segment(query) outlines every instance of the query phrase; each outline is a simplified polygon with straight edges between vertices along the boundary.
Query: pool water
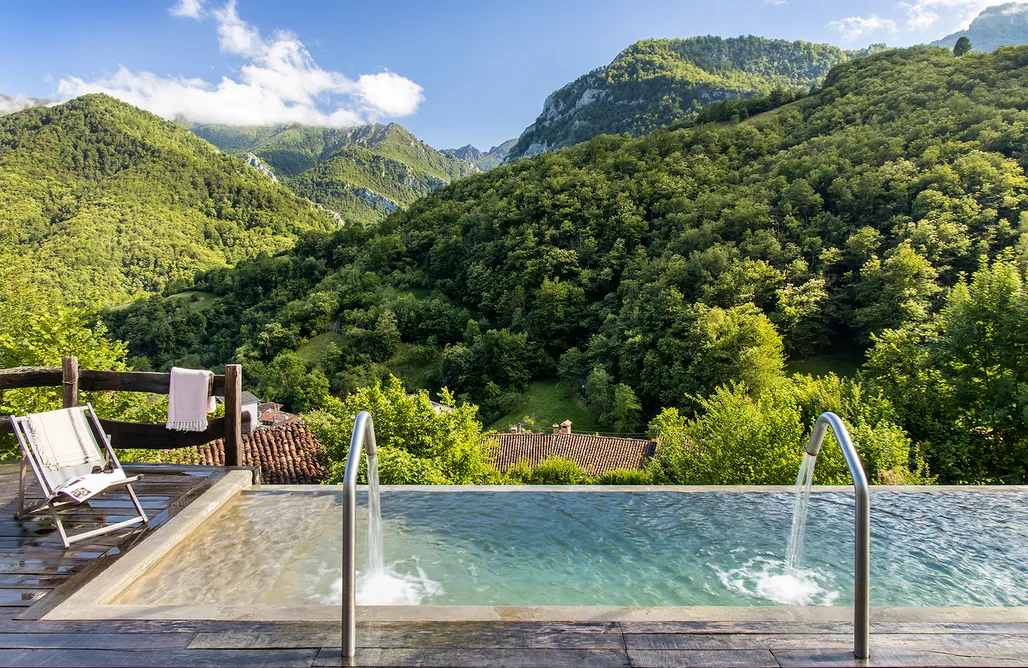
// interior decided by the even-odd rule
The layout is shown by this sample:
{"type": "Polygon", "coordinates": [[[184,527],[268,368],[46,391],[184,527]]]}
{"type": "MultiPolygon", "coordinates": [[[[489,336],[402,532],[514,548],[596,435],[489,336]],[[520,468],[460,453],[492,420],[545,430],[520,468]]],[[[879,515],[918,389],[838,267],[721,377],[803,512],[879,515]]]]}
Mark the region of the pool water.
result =
{"type": "MultiPolygon", "coordinates": [[[[852,605],[853,499],[844,493],[816,493],[811,497],[801,570],[787,575],[784,566],[794,496],[785,492],[622,492],[475,491],[447,492],[385,491],[381,499],[387,577],[370,582],[358,576],[358,604],[533,606],[675,606],[852,605]]],[[[327,489],[319,493],[258,492],[241,494],[119,596],[115,603],[146,605],[340,604],[341,600],[341,495],[327,489]]],[[[877,492],[872,495],[872,606],[1028,606],[1028,494],[1017,492],[877,492]]],[[[358,550],[362,555],[366,516],[359,507],[358,550]]]]}

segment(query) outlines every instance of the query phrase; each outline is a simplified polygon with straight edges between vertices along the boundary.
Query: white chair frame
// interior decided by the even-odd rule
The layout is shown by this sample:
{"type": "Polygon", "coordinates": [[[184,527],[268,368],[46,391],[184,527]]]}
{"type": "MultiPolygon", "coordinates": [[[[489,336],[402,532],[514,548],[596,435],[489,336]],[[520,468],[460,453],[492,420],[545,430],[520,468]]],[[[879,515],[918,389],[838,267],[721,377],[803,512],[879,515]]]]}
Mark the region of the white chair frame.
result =
{"type": "MultiPolygon", "coordinates": [[[[143,475],[133,476],[114,482],[99,493],[103,494],[110,490],[125,487],[138,514],[133,518],[102,527],[70,535],[65,530],[58,510],[88,502],[89,501],[61,500],[44,473],[42,463],[26,428],[26,417],[11,416],[11,423],[23,453],[19,483],[18,511],[14,516],[19,519],[28,515],[49,513],[55,524],[64,547],[69,548],[70,544],[122,529],[138,523],[146,523],[148,518],[130,483],[143,479],[143,475]],[[44,501],[25,509],[25,478],[30,466],[43,492],[44,501]]],[[[82,411],[88,417],[87,421],[98,441],[93,443],[94,448],[101,442],[103,450],[97,449],[99,454],[116,469],[124,471],[91,405],[86,406],[63,409],[67,411],[82,411]]]]}

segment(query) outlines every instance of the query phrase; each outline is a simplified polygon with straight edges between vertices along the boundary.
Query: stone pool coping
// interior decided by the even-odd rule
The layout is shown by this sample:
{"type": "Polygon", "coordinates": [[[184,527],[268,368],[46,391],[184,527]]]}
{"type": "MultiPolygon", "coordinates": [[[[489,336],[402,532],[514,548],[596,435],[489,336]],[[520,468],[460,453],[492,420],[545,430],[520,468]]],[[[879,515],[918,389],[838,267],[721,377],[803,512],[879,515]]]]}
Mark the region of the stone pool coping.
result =
{"type": "MultiPolygon", "coordinates": [[[[220,508],[240,493],[342,493],[339,487],[303,485],[253,485],[250,471],[232,471],[158,530],[44,616],[43,620],[124,619],[184,620],[321,621],[341,621],[341,605],[270,606],[266,605],[125,605],[112,603],[120,594],[220,508]]],[[[851,622],[853,613],[850,606],[815,607],[807,606],[359,606],[359,621],[571,621],[754,621],[851,622]]],[[[794,492],[791,486],[385,486],[381,490],[396,492],[683,492],[794,492]]],[[[999,608],[985,607],[910,607],[872,607],[872,621],[919,622],[1028,622],[1028,607],[999,608]]],[[[1028,486],[875,486],[871,492],[1028,492],[1028,486]]],[[[815,486],[813,492],[846,492],[851,486],[815,486]]]]}

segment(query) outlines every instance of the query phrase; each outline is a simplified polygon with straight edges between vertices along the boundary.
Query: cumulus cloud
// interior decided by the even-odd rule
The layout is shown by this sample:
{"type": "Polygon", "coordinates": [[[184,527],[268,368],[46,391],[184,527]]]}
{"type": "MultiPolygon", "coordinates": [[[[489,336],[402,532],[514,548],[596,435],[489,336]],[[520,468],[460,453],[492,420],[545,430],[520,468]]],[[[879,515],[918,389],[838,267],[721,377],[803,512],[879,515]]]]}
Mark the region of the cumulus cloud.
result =
{"type": "Polygon", "coordinates": [[[867,17],[847,17],[840,20],[830,22],[828,26],[838,30],[846,40],[856,39],[864,36],[883,31],[895,32],[897,28],[896,22],[890,19],[884,19],[873,14],[867,17]]]}
{"type": "Polygon", "coordinates": [[[18,95],[12,97],[0,94],[0,116],[30,108],[40,106],[51,106],[58,103],[56,101],[43,98],[37,98],[18,95]]]}
{"type": "Polygon", "coordinates": [[[1007,0],[900,0],[896,6],[898,12],[897,19],[881,18],[874,14],[864,17],[854,16],[831,22],[827,26],[837,29],[842,34],[844,39],[856,39],[876,32],[905,33],[916,39],[925,37],[928,30],[934,34],[926,36],[932,38],[966,28],[970,23],[982,10],[991,5],[1001,4],[1007,0]]]}
{"type": "MultiPolygon", "coordinates": [[[[413,115],[423,99],[423,88],[416,83],[392,72],[362,75],[355,80],[340,73],[321,68],[300,40],[290,32],[281,31],[266,39],[255,26],[239,18],[235,0],[230,0],[227,4],[208,13],[214,19],[221,51],[247,60],[235,77],[223,77],[217,83],[198,78],[161,76],[148,72],[134,72],[122,66],[114,75],[88,80],[76,77],[62,78],[58,84],[59,95],[68,98],[87,93],[105,93],[169,119],[183,118],[200,123],[219,123],[237,125],[257,125],[277,123],[297,123],[335,127],[351,126],[386,117],[413,115]]],[[[172,10],[191,2],[198,13],[203,11],[201,0],[181,0],[172,10]]]]}
{"type": "Polygon", "coordinates": [[[204,0],[180,0],[167,11],[174,16],[198,19],[202,16],[204,0]]]}

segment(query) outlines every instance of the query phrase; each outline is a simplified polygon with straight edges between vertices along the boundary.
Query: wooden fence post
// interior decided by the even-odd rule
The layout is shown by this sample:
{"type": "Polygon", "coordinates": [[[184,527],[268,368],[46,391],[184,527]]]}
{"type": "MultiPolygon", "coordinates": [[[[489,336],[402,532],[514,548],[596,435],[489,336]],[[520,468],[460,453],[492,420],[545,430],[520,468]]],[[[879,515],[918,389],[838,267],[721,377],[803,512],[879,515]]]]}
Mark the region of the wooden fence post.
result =
{"type": "Polygon", "coordinates": [[[62,404],[63,408],[68,408],[78,406],[78,394],[79,374],[77,357],[73,356],[64,356],[62,359],[62,404]]]}
{"type": "Polygon", "coordinates": [[[243,464],[241,412],[241,365],[235,364],[225,365],[225,431],[224,442],[225,466],[239,466],[243,464]]]}

